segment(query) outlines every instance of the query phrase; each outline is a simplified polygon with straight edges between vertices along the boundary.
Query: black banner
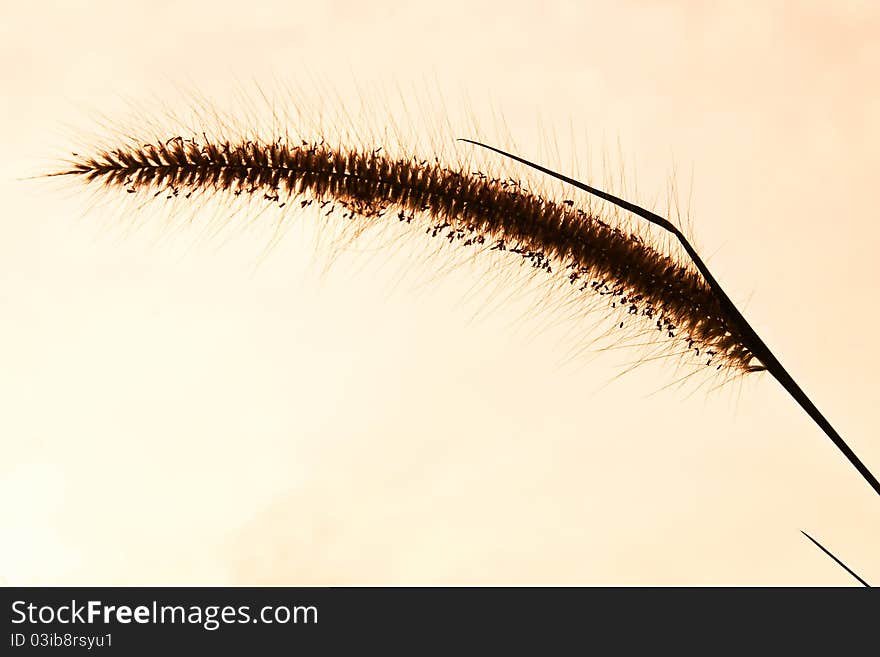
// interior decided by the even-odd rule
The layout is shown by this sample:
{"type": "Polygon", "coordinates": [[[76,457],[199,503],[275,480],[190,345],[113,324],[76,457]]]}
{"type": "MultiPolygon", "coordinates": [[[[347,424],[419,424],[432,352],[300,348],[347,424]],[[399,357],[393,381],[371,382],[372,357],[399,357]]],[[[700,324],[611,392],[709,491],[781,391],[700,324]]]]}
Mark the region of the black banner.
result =
{"type": "Polygon", "coordinates": [[[3,655],[42,653],[151,654],[214,650],[242,652],[332,654],[343,651],[403,651],[415,654],[440,648],[456,654],[513,647],[520,650],[610,653],[653,652],[691,648],[703,652],[733,647],[752,652],[774,645],[789,652],[796,646],[823,647],[838,653],[848,646],[874,646],[878,641],[880,598],[870,589],[832,589],[412,588],[105,588],[3,588],[3,655]]]}

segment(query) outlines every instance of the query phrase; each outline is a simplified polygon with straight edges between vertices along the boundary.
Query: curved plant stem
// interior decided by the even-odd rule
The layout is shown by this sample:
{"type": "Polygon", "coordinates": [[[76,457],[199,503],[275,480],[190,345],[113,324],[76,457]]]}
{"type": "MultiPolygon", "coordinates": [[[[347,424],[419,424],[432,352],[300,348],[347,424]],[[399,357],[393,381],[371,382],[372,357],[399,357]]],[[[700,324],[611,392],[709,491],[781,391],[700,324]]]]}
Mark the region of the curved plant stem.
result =
{"type": "Polygon", "coordinates": [[[460,140],[491,150],[599,197],[639,216],[673,234],[679,241],[718,299],[728,316],[735,319],[747,345],[766,370],[770,373],[825,433],[879,496],[880,482],[857,456],[812,402],[750,325],[716,280],[698,254],[678,228],[667,219],[622,199],[497,148],[468,139],[460,140]]]}

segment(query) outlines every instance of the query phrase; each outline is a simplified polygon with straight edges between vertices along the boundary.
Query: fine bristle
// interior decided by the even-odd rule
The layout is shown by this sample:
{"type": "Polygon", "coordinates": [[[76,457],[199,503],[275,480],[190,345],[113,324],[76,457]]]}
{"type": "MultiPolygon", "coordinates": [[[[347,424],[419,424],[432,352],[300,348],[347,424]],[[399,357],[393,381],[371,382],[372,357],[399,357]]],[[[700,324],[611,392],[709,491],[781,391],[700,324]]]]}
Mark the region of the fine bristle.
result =
{"type": "Polygon", "coordinates": [[[178,136],[164,141],[136,142],[111,150],[102,150],[89,157],[76,156],[68,168],[55,174],[79,177],[87,183],[132,194],[188,199],[192,196],[232,195],[258,199],[282,207],[320,205],[322,217],[339,210],[345,219],[366,224],[392,221],[422,227],[428,234],[465,247],[509,252],[525,259],[532,268],[564,279],[571,289],[604,297],[610,306],[621,309],[666,340],[674,341],[712,370],[752,371],[753,354],[699,273],[648,244],[639,234],[624,231],[570,200],[555,200],[534,192],[516,180],[493,177],[467,167],[426,160],[386,155],[380,143],[371,148],[336,147],[324,142],[242,139],[183,138],[178,136]]]}

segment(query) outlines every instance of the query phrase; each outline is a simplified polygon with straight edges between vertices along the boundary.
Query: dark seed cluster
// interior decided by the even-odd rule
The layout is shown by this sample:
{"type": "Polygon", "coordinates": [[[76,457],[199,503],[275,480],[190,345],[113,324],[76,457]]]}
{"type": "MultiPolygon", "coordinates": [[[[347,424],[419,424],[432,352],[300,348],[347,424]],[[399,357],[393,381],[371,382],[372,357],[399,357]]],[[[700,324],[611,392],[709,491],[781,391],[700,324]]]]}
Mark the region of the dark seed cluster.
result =
{"type": "Polygon", "coordinates": [[[632,235],[575,206],[571,200],[555,201],[531,192],[516,180],[495,178],[432,161],[389,157],[380,148],[373,150],[335,148],[325,143],[232,141],[174,137],[164,142],[146,143],[103,152],[89,159],[77,156],[71,168],[61,173],[80,176],[89,182],[169,198],[215,193],[243,194],[285,207],[289,204],[318,207],[324,217],[339,211],[346,219],[362,221],[395,220],[406,223],[423,222],[426,234],[468,247],[479,247],[516,254],[537,271],[562,273],[573,288],[607,298],[610,306],[642,319],[665,338],[682,341],[695,357],[706,358],[706,365],[749,371],[752,354],[738,331],[698,272],[685,266],[632,235]]]}

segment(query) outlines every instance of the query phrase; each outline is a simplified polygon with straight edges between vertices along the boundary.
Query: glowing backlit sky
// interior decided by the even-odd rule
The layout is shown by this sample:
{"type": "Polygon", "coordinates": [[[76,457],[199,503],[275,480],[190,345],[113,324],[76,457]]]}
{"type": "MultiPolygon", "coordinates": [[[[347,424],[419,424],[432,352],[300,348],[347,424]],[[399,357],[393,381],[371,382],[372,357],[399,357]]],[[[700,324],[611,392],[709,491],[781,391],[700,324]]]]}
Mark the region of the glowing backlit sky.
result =
{"type": "Polygon", "coordinates": [[[507,2],[55,3],[6,3],[0,34],[5,79],[0,183],[7,206],[0,219],[0,445],[0,578],[7,583],[287,584],[851,584],[851,580],[801,537],[801,528],[819,538],[870,581],[880,582],[880,502],[822,434],[768,376],[710,392],[707,386],[664,389],[677,373],[659,362],[612,381],[633,354],[578,355],[577,327],[533,315],[527,293],[507,301],[477,294],[467,268],[440,276],[405,247],[342,255],[327,272],[311,226],[297,225],[266,255],[273,228],[258,224],[211,240],[152,211],[114,223],[86,212],[66,190],[22,178],[44,169],[68,138],[129,112],[125,103],[160,105],[183,89],[225,99],[255,81],[270,93],[301,105],[338,103],[366,126],[383,125],[382,94],[403,89],[415,112],[442,121],[441,108],[418,106],[435,92],[491,131],[500,112],[523,153],[621,185],[640,201],[666,211],[667,181],[674,176],[693,234],[713,269],[768,343],[867,464],[880,472],[877,426],[877,258],[876,154],[880,151],[880,90],[874,82],[880,54],[880,9],[873,3],[507,2]],[[537,147],[552,133],[562,143],[557,157],[537,147]]]}

